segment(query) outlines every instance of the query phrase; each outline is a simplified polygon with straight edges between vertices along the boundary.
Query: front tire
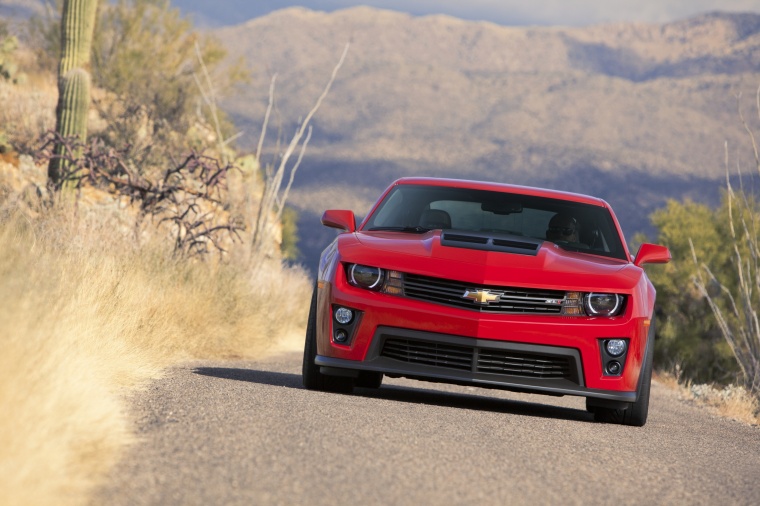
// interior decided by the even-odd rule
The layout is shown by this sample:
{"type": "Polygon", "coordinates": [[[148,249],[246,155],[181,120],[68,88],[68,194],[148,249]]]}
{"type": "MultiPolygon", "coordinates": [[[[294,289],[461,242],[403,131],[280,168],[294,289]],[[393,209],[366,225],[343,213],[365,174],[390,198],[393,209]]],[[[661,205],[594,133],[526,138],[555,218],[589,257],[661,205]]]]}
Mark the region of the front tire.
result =
{"type": "Polygon", "coordinates": [[[341,377],[325,375],[320,372],[320,368],[315,363],[317,347],[316,339],[317,319],[317,300],[318,290],[315,285],[312,297],[307,325],[305,340],[302,370],[302,377],[303,385],[306,389],[311,390],[345,393],[353,393],[355,379],[348,377],[341,377]]]}
{"type": "Polygon", "coordinates": [[[644,426],[647,420],[650,396],[654,349],[655,324],[653,319],[651,322],[647,340],[644,363],[641,370],[637,400],[629,405],[626,409],[614,409],[598,407],[589,407],[587,402],[587,410],[593,412],[595,422],[614,423],[631,426],[644,426]]]}

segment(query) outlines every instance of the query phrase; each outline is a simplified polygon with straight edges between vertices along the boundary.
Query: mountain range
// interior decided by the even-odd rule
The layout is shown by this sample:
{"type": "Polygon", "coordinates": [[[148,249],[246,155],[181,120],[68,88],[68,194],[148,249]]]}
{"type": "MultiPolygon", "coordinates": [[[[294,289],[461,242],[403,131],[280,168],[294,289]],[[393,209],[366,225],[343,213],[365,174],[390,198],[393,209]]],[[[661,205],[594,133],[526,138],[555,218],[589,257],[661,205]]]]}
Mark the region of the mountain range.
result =
{"type": "Polygon", "coordinates": [[[717,203],[725,175],[726,145],[732,166],[754,167],[749,141],[738,111],[740,107],[751,128],[759,127],[755,100],[760,80],[760,15],[710,13],[668,24],[619,23],[577,28],[511,27],[438,15],[418,17],[366,6],[328,13],[293,7],[212,32],[227,46],[232,60],[242,59],[253,73],[251,82],[226,98],[224,106],[244,133],[239,142],[250,149],[258,142],[272,77],[276,74],[276,111],[268,132],[271,160],[277,158],[277,138],[287,141],[319,95],[347,43],[351,47],[332,89],[313,120],[313,134],[289,202],[301,212],[300,226],[308,264],[332,233],[319,231],[318,218],[326,207],[353,209],[361,217],[378,195],[397,176],[419,175],[491,180],[581,192],[603,197],[615,207],[629,241],[635,232],[653,233],[648,216],[670,198],[717,203]]]}

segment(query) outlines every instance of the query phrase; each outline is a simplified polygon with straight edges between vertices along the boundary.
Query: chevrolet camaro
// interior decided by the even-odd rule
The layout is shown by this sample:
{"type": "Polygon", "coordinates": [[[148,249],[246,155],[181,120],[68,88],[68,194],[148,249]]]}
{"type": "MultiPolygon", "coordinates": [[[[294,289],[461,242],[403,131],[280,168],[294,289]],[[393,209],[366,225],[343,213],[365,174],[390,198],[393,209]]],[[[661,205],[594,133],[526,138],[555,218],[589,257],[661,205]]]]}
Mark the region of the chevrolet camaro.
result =
{"type": "Polygon", "coordinates": [[[602,199],[578,194],[512,185],[436,178],[403,178],[392,183],[358,226],[353,211],[327,210],[321,223],[341,231],[321,255],[308,321],[302,369],[304,386],[309,389],[349,393],[356,387],[379,388],[384,376],[485,387],[540,394],[582,396],[596,421],[642,426],[647,420],[653,359],[655,290],[642,267],[645,263],[666,263],[671,257],[666,247],[643,243],[632,257],[612,208],[602,199]]]}

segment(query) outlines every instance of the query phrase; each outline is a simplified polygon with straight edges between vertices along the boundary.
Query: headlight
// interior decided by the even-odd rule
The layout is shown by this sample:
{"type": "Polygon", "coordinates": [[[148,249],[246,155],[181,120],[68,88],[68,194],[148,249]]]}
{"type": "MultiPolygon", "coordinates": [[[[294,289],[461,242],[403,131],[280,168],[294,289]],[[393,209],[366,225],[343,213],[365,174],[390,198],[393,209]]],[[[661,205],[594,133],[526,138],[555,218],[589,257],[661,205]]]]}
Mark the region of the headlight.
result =
{"type": "Polygon", "coordinates": [[[352,264],[348,270],[348,280],[351,285],[371,290],[379,290],[383,287],[384,272],[381,268],[367,266],[358,264],[352,264]]]}
{"type": "Polygon", "coordinates": [[[621,295],[604,293],[587,293],[584,298],[584,307],[588,316],[603,316],[605,317],[614,316],[621,310],[624,299],[621,295]]]}

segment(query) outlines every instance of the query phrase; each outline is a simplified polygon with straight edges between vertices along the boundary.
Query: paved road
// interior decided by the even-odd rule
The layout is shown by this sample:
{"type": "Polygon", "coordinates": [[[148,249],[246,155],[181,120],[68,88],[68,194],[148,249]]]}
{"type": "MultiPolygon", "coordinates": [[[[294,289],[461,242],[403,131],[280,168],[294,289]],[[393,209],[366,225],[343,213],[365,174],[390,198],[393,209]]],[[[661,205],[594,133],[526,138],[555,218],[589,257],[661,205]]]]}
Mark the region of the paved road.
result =
{"type": "Polygon", "coordinates": [[[132,408],[141,442],[133,446],[94,501],[98,504],[149,505],[281,504],[285,505],[570,504],[760,504],[760,429],[717,417],[677,399],[676,394],[654,383],[648,424],[642,428],[598,424],[585,412],[582,398],[557,398],[391,379],[379,390],[358,389],[354,396],[305,391],[301,386],[299,354],[290,353],[255,362],[197,363],[178,368],[133,401],[132,408]]]}

